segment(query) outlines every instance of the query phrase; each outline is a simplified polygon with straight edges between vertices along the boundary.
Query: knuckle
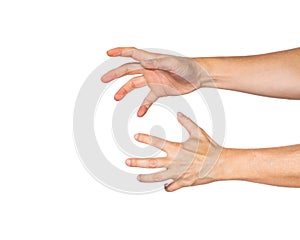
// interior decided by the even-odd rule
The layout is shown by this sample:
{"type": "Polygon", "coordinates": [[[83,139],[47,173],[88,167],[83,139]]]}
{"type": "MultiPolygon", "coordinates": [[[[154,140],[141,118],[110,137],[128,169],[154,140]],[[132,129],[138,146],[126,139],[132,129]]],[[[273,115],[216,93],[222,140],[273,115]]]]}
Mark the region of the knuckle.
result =
{"type": "Polygon", "coordinates": [[[152,139],[151,136],[147,135],[142,135],[142,137],[143,141],[147,143],[147,144],[151,144],[152,143],[152,139]]]}
{"type": "Polygon", "coordinates": [[[151,136],[150,138],[149,136],[149,143],[153,144],[157,144],[157,139],[155,139],[155,138],[151,136]]]}
{"type": "Polygon", "coordinates": [[[147,144],[150,144],[152,142],[151,137],[151,136],[144,134],[141,135],[141,140],[147,144]]]}
{"type": "Polygon", "coordinates": [[[126,94],[128,93],[128,87],[126,86],[124,86],[121,91],[121,93],[126,94]]]}
{"type": "Polygon", "coordinates": [[[134,48],[131,49],[131,54],[132,58],[137,58],[139,56],[139,52],[138,49],[134,48]]]}
{"type": "Polygon", "coordinates": [[[181,178],[181,182],[183,186],[188,186],[192,185],[194,181],[192,177],[189,173],[184,173],[186,174],[183,174],[181,178]]]}
{"type": "Polygon", "coordinates": [[[134,81],[130,81],[130,87],[132,88],[136,88],[136,85],[134,81]]]}
{"type": "Polygon", "coordinates": [[[187,186],[191,186],[193,183],[193,181],[188,180],[184,180],[182,183],[182,185],[186,187],[187,186]]]}
{"type": "Polygon", "coordinates": [[[159,65],[159,60],[157,59],[153,59],[152,58],[151,63],[154,67],[158,67],[159,65]]]}
{"type": "Polygon", "coordinates": [[[162,176],[160,175],[154,175],[153,180],[156,182],[162,181],[162,176]]]}
{"type": "Polygon", "coordinates": [[[157,160],[153,159],[150,159],[149,162],[149,166],[150,168],[154,168],[157,167],[157,160]]]}
{"type": "Polygon", "coordinates": [[[136,159],[131,159],[130,161],[130,165],[133,166],[137,166],[137,162],[136,159]]]}
{"type": "Polygon", "coordinates": [[[126,65],[123,65],[123,72],[125,73],[129,72],[130,69],[128,64],[124,64],[126,65]]]}
{"type": "Polygon", "coordinates": [[[193,134],[194,136],[199,138],[202,134],[203,129],[202,131],[202,129],[198,127],[199,128],[195,128],[193,131],[193,134]]]}
{"type": "Polygon", "coordinates": [[[165,165],[165,167],[170,168],[173,162],[173,159],[171,159],[167,158],[164,163],[165,165]]]}
{"type": "Polygon", "coordinates": [[[117,70],[113,70],[112,72],[112,76],[113,78],[117,78],[119,75],[119,70],[115,69],[117,70]]]}

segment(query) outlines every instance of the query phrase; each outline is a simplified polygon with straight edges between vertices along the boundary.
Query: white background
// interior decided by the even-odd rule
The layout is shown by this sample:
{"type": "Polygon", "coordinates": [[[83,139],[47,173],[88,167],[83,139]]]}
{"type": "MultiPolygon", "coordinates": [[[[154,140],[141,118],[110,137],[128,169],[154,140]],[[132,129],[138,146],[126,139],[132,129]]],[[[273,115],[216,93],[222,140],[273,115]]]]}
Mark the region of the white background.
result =
{"type": "MultiPolygon", "coordinates": [[[[115,46],[134,46],[144,48],[166,48],[188,56],[241,55],[255,54],[299,47],[300,37],[299,31],[300,15],[297,1],[174,1],[109,1],[0,1],[0,108],[1,112],[0,129],[0,239],[173,239],[299,239],[300,189],[280,188],[244,182],[221,182],[183,189],[173,193],[160,192],[146,195],[128,195],[112,191],[96,181],[86,172],[78,158],[72,137],[72,116],[77,93],[89,73],[107,58],[104,51],[115,46]]],[[[224,145],[230,147],[268,147],[299,143],[300,101],[277,100],[220,90],[226,114],[226,140],[224,145]]],[[[115,152],[115,145],[110,146],[115,152]]]]}

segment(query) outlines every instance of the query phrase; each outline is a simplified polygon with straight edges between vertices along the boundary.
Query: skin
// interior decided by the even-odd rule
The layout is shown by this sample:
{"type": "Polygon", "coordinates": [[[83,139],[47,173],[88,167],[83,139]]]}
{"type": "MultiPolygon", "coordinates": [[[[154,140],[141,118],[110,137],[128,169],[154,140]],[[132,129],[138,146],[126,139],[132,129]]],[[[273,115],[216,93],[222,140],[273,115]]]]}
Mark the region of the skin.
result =
{"type": "MultiPolygon", "coordinates": [[[[153,53],[130,47],[131,48],[115,48],[108,51],[108,55],[112,57],[120,56],[133,58],[136,62],[124,65],[110,71],[101,77],[102,82],[109,82],[123,76],[139,74],[127,82],[115,95],[115,100],[119,101],[125,97],[128,93],[137,88],[148,86],[151,90],[142,103],[137,113],[139,117],[143,117],[154,102],[161,97],[186,94],[203,87],[211,87],[249,93],[264,96],[289,99],[300,99],[300,48],[272,53],[253,56],[237,57],[188,58],[162,54],[153,53]]],[[[142,182],[149,182],[164,181],[168,179],[173,179],[172,183],[165,187],[166,191],[174,191],[183,187],[199,185],[224,180],[242,180],[272,185],[290,187],[300,187],[300,145],[296,145],[274,148],[252,149],[242,149],[224,148],[212,140],[205,132],[186,116],[178,113],[178,120],[190,135],[188,140],[181,143],[171,142],[145,134],[137,134],[135,138],[140,142],[156,147],[167,153],[166,157],[154,158],[132,158],[126,160],[126,164],[131,167],[156,168],[166,169],[152,174],[140,174],[137,179],[142,182]],[[214,165],[207,174],[201,176],[201,170],[206,162],[214,165]]]]}

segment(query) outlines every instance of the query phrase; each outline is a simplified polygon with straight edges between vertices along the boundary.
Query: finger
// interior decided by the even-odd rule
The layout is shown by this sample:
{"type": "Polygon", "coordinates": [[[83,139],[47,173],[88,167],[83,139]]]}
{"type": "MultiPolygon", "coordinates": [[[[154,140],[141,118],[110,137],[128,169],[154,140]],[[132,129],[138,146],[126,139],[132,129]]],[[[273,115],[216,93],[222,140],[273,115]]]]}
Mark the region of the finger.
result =
{"type": "Polygon", "coordinates": [[[139,109],[137,113],[138,116],[141,117],[145,115],[148,110],[151,106],[158,98],[155,94],[154,92],[150,91],[142,103],[140,108],[139,109]]]}
{"type": "Polygon", "coordinates": [[[126,95],[130,92],[136,88],[139,88],[147,85],[146,82],[145,78],[142,76],[138,76],[133,78],[127,82],[119,89],[115,95],[114,99],[118,101],[120,100],[126,95]]]}
{"type": "Polygon", "coordinates": [[[199,127],[189,118],[180,112],[178,112],[177,117],[180,124],[188,131],[191,136],[198,136],[199,134],[199,127]]]}
{"type": "Polygon", "coordinates": [[[135,139],[140,142],[147,144],[162,150],[165,151],[167,151],[167,149],[170,145],[170,142],[161,138],[153,136],[146,134],[142,134],[140,133],[135,135],[135,139]]]}
{"type": "Polygon", "coordinates": [[[148,174],[142,174],[138,175],[137,179],[141,182],[159,182],[167,180],[172,178],[171,174],[168,170],[164,170],[156,173],[148,174]]]}
{"type": "Polygon", "coordinates": [[[131,167],[151,168],[161,168],[166,167],[170,164],[170,160],[166,158],[130,158],[126,160],[126,165],[127,165],[131,167]]]}
{"type": "Polygon", "coordinates": [[[108,56],[114,57],[119,56],[126,57],[130,57],[134,59],[139,61],[154,58],[160,56],[160,54],[154,53],[132,47],[120,47],[109,50],[108,53],[107,51],[108,56]]]}
{"type": "Polygon", "coordinates": [[[141,65],[145,68],[150,69],[158,69],[173,72],[178,65],[178,61],[176,58],[172,57],[161,57],[163,58],[158,58],[146,60],[141,61],[141,65]]]}
{"type": "Polygon", "coordinates": [[[122,77],[126,75],[141,74],[143,73],[144,68],[138,63],[127,63],[109,71],[101,77],[101,81],[106,83],[118,78],[122,77]]]}
{"type": "Polygon", "coordinates": [[[175,181],[171,183],[166,186],[165,185],[165,190],[168,192],[172,192],[177,190],[185,186],[181,180],[176,180],[178,181],[175,181]]]}

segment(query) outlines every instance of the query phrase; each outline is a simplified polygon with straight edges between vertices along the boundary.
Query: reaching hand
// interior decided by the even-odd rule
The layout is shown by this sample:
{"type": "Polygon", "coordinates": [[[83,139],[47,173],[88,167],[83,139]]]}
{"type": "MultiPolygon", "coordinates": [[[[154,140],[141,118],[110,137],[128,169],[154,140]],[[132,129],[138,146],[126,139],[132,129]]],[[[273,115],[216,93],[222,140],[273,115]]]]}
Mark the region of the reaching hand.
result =
{"type": "Polygon", "coordinates": [[[153,146],[162,150],[167,153],[167,157],[149,158],[130,158],[126,160],[126,164],[131,167],[154,168],[166,168],[166,170],[150,174],[142,174],[138,176],[138,180],[142,182],[158,182],[173,179],[174,181],[164,188],[168,191],[174,191],[183,187],[209,183],[217,180],[219,169],[218,159],[220,154],[221,154],[222,148],[207,135],[204,130],[197,126],[191,119],[180,113],[178,113],[178,120],[182,126],[186,128],[190,135],[189,139],[185,142],[179,143],[167,141],[156,137],[144,134],[137,134],[135,137],[137,141],[153,146]],[[205,161],[208,164],[213,163],[213,169],[205,176],[200,178],[200,172],[203,167],[205,161]]]}
{"type": "Polygon", "coordinates": [[[192,58],[174,56],[163,54],[153,53],[130,47],[132,48],[115,48],[108,51],[107,54],[112,57],[120,56],[125,57],[130,57],[139,62],[128,63],[110,71],[103,75],[101,79],[104,82],[108,82],[126,75],[141,74],[140,76],[134,77],[121,87],[115,95],[115,100],[119,101],[131,91],[137,88],[148,86],[150,91],[142,103],[137,114],[140,117],[144,116],[152,104],[160,97],[169,96],[181,95],[189,93],[201,87],[201,83],[208,80],[209,77],[205,70],[192,58]]]}

